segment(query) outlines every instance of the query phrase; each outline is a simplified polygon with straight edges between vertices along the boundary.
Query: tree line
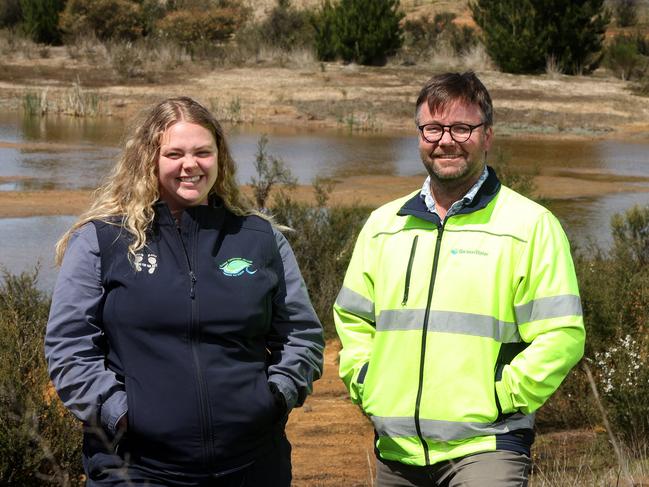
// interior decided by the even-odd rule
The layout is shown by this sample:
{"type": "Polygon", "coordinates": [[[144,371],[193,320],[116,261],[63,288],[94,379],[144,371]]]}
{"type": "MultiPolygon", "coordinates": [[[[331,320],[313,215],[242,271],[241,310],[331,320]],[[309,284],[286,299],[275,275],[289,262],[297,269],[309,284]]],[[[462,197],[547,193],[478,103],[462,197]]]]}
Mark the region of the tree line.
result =
{"type": "MultiPolygon", "coordinates": [[[[278,0],[266,18],[252,29],[253,19],[251,10],[242,0],[0,0],[0,27],[18,29],[38,43],[61,44],[82,36],[92,35],[101,40],[120,40],[133,41],[144,38],[168,39],[193,52],[198,52],[202,46],[236,42],[248,42],[251,36],[262,36],[264,42],[284,50],[309,46],[321,61],[339,60],[369,65],[382,65],[400,50],[434,47],[436,41],[445,37],[455,53],[460,54],[479,42],[483,44],[489,56],[501,71],[511,73],[539,73],[545,71],[549,61],[564,74],[588,74],[599,66],[605,54],[605,32],[614,18],[619,27],[636,26],[639,15],[639,0],[574,0],[470,0],[468,5],[476,27],[456,24],[453,14],[440,13],[433,18],[423,17],[406,19],[399,0],[324,0],[313,9],[298,9],[288,0],[278,0]]],[[[621,78],[630,78],[646,56],[647,43],[644,34],[635,39],[624,35],[613,51],[621,78]]]]}

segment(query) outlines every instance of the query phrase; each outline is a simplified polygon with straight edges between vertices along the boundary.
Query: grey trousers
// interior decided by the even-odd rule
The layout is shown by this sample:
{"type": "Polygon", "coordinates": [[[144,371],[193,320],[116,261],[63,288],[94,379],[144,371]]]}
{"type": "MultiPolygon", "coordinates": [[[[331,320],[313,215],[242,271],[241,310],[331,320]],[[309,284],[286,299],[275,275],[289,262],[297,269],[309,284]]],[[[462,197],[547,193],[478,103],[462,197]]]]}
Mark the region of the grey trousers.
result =
{"type": "Polygon", "coordinates": [[[475,454],[444,462],[427,467],[420,467],[403,464],[399,462],[377,459],[376,464],[376,483],[378,487],[527,487],[529,474],[531,469],[531,460],[527,455],[510,451],[495,451],[475,454]]]}

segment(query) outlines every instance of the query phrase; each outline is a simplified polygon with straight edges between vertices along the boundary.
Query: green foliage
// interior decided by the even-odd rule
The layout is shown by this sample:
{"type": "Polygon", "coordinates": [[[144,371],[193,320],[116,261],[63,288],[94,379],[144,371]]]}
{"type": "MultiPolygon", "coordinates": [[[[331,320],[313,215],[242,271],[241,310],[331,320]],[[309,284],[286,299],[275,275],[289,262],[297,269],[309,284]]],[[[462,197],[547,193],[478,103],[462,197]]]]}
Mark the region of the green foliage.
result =
{"type": "Polygon", "coordinates": [[[604,7],[604,0],[476,0],[470,4],[474,20],[483,31],[483,40],[488,54],[503,71],[513,73],[538,73],[545,70],[547,59],[553,58],[563,73],[578,74],[591,72],[599,65],[605,30],[610,18],[608,11],[604,7]]]}
{"type": "Polygon", "coordinates": [[[371,210],[367,207],[357,206],[327,206],[329,190],[322,182],[316,181],[315,186],[317,204],[297,203],[286,197],[277,199],[270,210],[278,223],[291,227],[294,231],[284,232],[295,254],[310,295],[313,306],[324,327],[326,339],[336,337],[332,314],[332,306],[341,287],[358,234],[371,210]]]}
{"type": "Polygon", "coordinates": [[[20,0],[0,0],[0,27],[12,27],[18,25],[22,20],[22,14],[20,4],[20,0]]]}
{"type": "Polygon", "coordinates": [[[617,23],[619,27],[629,27],[637,24],[638,20],[638,0],[614,0],[614,10],[617,23]]]}
{"type": "Polygon", "coordinates": [[[410,53],[418,57],[433,55],[440,42],[446,42],[452,49],[454,54],[458,56],[465,54],[479,42],[474,29],[467,26],[458,26],[452,21],[456,18],[456,14],[448,12],[443,12],[435,15],[432,21],[429,17],[423,16],[417,19],[406,20],[403,25],[404,35],[404,50],[406,54],[410,53]]]}
{"type": "Polygon", "coordinates": [[[68,0],[66,7],[61,16],[60,27],[70,37],[80,37],[92,33],[101,40],[117,39],[126,40],[133,40],[142,36],[144,28],[144,21],[142,7],[138,2],[129,0],[68,0]]]}
{"type": "Polygon", "coordinates": [[[61,485],[77,484],[80,476],[81,434],[80,425],[63,408],[50,386],[43,349],[43,340],[49,307],[49,300],[36,286],[36,273],[15,276],[4,273],[0,289],[0,389],[0,485],[35,486],[50,483],[61,485]]]}
{"type": "Polygon", "coordinates": [[[313,44],[315,31],[311,22],[309,11],[300,11],[293,7],[290,0],[277,0],[277,3],[270,13],[268,17],[259,25],[258,30],[262,42],[266,44],[288,52],[296,48],[311,46],[313,44]]]}
{"type": "Polygon", "coordinates": [[[618,35],[611,40],[605,49],[604,65],[615,73],[619,77],[624,80],[629,80],[635,78],[642,78],[646,70],[648,60],[647,56],[642,54],[640,49],[646,49],[644,37],[640,35],[618,35]]]}
{"type": "Polygon", "coordinates": [[[58,26],[59,16],[65,5],[64,0],[20,0],[20,4],[23,20],[23,27],[26,33],[36,42],[50,44],[59,44],[61,41],[61,33],[58,26]]]}
{"type": "Polygon", "coordinates": [[[256,158],[254,164],[256,175],[251,178],[250,184],[252,188],[256,207],[261,211],[265,211],[267,201],[273,187],[280,184],[290,188],[294,187],[297,181],[283,160],[268,154],[266,148],[268,141],[268,137],[263,134],[258,142],[256,158]]]}
{"type": "Polygon", "coordinates": [[[382,65],[386,63],[387,57],[394,54],[402,45],[403,30],[399,23],[404,15],[399,9],[400,5],[399,0],[340,0],[335,6],[329,0],[325,0],[314,19],[316,53],[319,60],[328,61],[339,58],[346,62],[355,62],[366,65],[382,65]]]}
{"type": "Polygon", "coordinates": [[[178,10],[170,12],[156,24],[159,35],[177,43],[188,50],[193,55],[202,49],[207,49],[215,43],[226,41],[242,26],[249,12],[241,6],[229,6],[227,7],[212,7],[206,10],[178,10]]]}
{"type": "Polygon", "coordinates": [[[617,431],[626,438],[637,440],[638,436],[649,432],[649,399],[647,385],[649,381],[649,247],[649,207],[636,207],[613,217],[611,227],[613,242],[611,250],[607,252],[596,249],[589,249],[589,255],[579,254],[576,259],[576,264],[582,297],[584,318],[589,335],[586,352],[598,384],[598,388],[606,403],[609,417],[617,431]]]}

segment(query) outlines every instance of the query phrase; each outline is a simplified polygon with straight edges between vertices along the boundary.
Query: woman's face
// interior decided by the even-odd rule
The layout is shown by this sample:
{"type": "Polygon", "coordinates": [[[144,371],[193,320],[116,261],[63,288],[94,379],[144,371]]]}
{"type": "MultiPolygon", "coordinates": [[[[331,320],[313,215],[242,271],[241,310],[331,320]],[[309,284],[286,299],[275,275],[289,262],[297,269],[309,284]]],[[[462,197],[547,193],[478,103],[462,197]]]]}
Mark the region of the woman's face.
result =
{"type": "Polygon", "coordinates": [[[169,127],[162,135],[158,164],[159,174],[159,190],[161,199],[166,202],[173,213],[177,213],[188,207],[207,204],[208,194],[216,180],[218,172],[218,156],[216,142],[210,131],[198,124],[181,121],[169,127]]]}

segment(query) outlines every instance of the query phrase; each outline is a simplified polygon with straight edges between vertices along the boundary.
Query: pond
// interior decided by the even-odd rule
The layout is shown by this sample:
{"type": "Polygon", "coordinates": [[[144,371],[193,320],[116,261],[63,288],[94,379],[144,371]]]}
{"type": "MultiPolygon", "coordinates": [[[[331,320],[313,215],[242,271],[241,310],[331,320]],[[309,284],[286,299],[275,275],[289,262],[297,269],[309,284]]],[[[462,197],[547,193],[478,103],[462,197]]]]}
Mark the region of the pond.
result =
{"type": "MultiPolygon", "coordinates": [[[[0,114],[0,192],[14,190],[95,188],[112,165],[119,152],[119,144],[125,128],[121,119],[76,119],[67,117],[23,118],[16,114],[0,114]]],[[[300,182],[308,184],[317,176],[341,179],[349,176],[368,175],[422,176],[422,182],[425,174],[418,155],[415,137],[380,133],[350,133],[345,130],[318,130],[295,128],[252,126],[228,126],[226,130],[233,155],[239,166],[239,182],[249,182],[254,173],[253,163],[260,137],[266,133],[268,137],[267,153],[283,160],[300,182]]],[[[553,175],[569,174],[573,177],[589,177],[593,174],[649,178],[649,140],[637,141],[596,140],[591,141],[537,140],[528,139],[496,137],[496,151],[504,153],[511,166],[522,171],[553,175]]],[[[52,266],[53,244],[75,218],[69,217],[0,218],[0,264],[12,272],[30,269],[37,262],[41,263],[41,288],[51,289],[55,273],[52,266]]],[[[550,202],[550,207],[560,219],[573,243],[582,247],[591,241],[603,247],[610,245],[610,216],[635,204],[649,204],[649,192],[636,192],[550,202]]]]}

